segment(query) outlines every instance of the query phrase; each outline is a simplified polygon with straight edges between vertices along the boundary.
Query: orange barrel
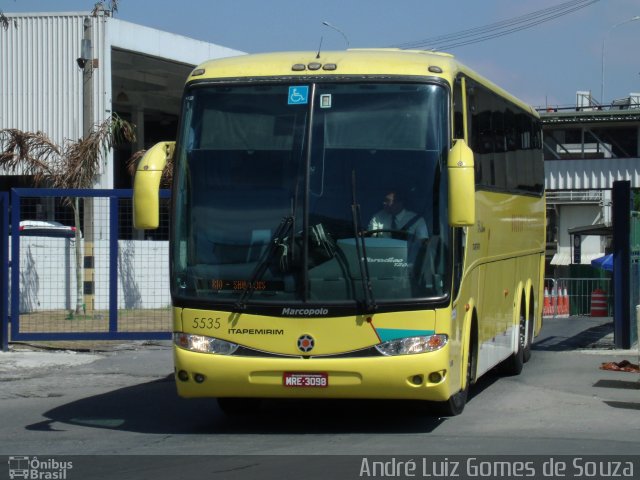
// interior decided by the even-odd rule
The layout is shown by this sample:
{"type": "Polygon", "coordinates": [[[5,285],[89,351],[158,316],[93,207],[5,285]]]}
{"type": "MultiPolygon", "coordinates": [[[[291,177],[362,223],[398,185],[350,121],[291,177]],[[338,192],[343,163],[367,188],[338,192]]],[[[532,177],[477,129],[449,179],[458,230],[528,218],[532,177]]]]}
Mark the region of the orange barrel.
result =
{"type": "Polygon", "coordinates": [[[606,292],[600,289],[595,289],[591,295],[591,317],[603,317],[607,316],[608,311],[607,304],[606,292]]]}

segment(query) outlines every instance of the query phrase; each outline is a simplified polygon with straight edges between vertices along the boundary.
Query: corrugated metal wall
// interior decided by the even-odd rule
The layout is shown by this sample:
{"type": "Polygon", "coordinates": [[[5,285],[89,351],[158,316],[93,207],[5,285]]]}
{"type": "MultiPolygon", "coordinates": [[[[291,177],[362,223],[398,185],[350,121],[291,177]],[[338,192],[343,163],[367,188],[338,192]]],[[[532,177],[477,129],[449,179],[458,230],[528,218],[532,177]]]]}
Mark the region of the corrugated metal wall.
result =
{"type": "Polygon", "coordinates": [[[57,144],[62,144],[65,139],[76,139],[82,136],[82,84],[83,74],[76,61],[80,54],[84,18],[90,18],[93,26],[93,39],[94,57],[101,59],[100,66],[94,73],[94,124],[105,118],[105,95],[110,88],[110,82],[105,81],[110,70],[104,62],[104,24],[107,19],[103,17],[96,18],[79,14],[57,14],[8,16],[12,22],[8,30],[0,29],[0,128],[15,128],[27,131],[43,131],[57,144]]]}
{"type": "Polygon", "coordinates": [[[619,180],[630,180],[632,188],[640,188],[640,159],[626,159],[578,160],[545,160],[545,188],[551,190],[589,190],[608,189],[612,188],[613,182],[619,180]]]}
{"type": "MultiPolygon", "coordinates": [[[[80,57],[85,18],[91,20],[93,56],[98,62],[98,66],[93,72],[93,125],[100,123],[112,114],[112,47],[185,64],[193,64],[211,58],[239,55],[243,52],[101,15],[94,17],[88,12],[72,13],[6,14],[10,20],[9,29],[0,28],[0,128],[15,128],[26,131],[43,131],[57,144],[62,144],[66,139],[75,140],[81,137],[83,132],[83,72],[75,60],[80,57]]],[[[95,185],[99,188],[112,188],[114,180],[113,151],[104,160],[100,176],[95,185]]],[[[148,106],[141,104],[134,106],[139,111],[138,121],[148,106]]],[[[0,175],[7,174],[0,169],[0,175]]],[[[182,77],[179,83],[182,89],[182,77]]]]}

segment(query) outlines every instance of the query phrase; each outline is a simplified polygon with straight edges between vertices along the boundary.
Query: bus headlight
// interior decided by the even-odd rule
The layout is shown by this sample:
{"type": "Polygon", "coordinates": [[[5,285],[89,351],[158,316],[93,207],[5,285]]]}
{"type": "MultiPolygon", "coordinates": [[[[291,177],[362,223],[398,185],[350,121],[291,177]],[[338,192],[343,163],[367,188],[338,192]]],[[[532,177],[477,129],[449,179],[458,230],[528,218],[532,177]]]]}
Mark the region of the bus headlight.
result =
{"type": "Polygon", "coordinates": [[[384,355],[388,356],[407,355],[431,352],[436,351],[444,347],[448,341],[448,336],[444,334],[433,334],[435,335],[411,337],[393,340],[376,345],[377,350],[384,355]]]}
{"type": "Polygon", "coordinates": [[[174,333],[174,344],[179,347],[194,352],[227,355],[231,355],[238,349],[239,345],[227,341],[211,337],[182,333],[174,333]]]}

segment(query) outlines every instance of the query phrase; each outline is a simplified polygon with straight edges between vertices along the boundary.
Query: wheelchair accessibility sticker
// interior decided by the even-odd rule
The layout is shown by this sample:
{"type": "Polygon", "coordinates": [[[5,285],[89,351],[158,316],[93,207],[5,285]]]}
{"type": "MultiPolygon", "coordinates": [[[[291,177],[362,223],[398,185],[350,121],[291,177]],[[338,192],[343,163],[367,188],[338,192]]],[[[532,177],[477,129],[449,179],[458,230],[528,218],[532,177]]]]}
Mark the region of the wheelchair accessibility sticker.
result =
{"type": "Polygon", "coordinates": [[[288,105],[308,104],[309,86],[290,86],[288,94],[288,105]]]}

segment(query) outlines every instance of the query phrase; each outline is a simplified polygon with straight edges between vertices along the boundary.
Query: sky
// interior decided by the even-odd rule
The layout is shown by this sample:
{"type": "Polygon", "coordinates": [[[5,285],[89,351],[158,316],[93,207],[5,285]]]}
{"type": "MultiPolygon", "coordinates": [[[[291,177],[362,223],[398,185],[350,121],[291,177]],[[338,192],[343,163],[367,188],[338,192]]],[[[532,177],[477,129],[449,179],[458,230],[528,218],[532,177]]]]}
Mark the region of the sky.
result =
{"type": "MultiPolygon", "coordinates": [[[[350,48],[387,47],[492,24],[561,4],[564,0],[398,0],[119,0],[116,18],[206,41],[249,53],[295,50],[317,50],[322,39],[322,50],[343,49],[348,45],[341,33],[322,24],[327,21],[347,36],[350,48]]],[[[477,72],[534,106],[575,106],[576,91],[590,91],[598,102],[603,90],[605,103],[640,91],[640,0],[599,0],[584,8],[525,30],[482,42],[447,50],[477,72]]],[[[0,0],[0,10],[6,13],[21,12],[74,12],[91,10],[96,0],[0,0]]]]}

